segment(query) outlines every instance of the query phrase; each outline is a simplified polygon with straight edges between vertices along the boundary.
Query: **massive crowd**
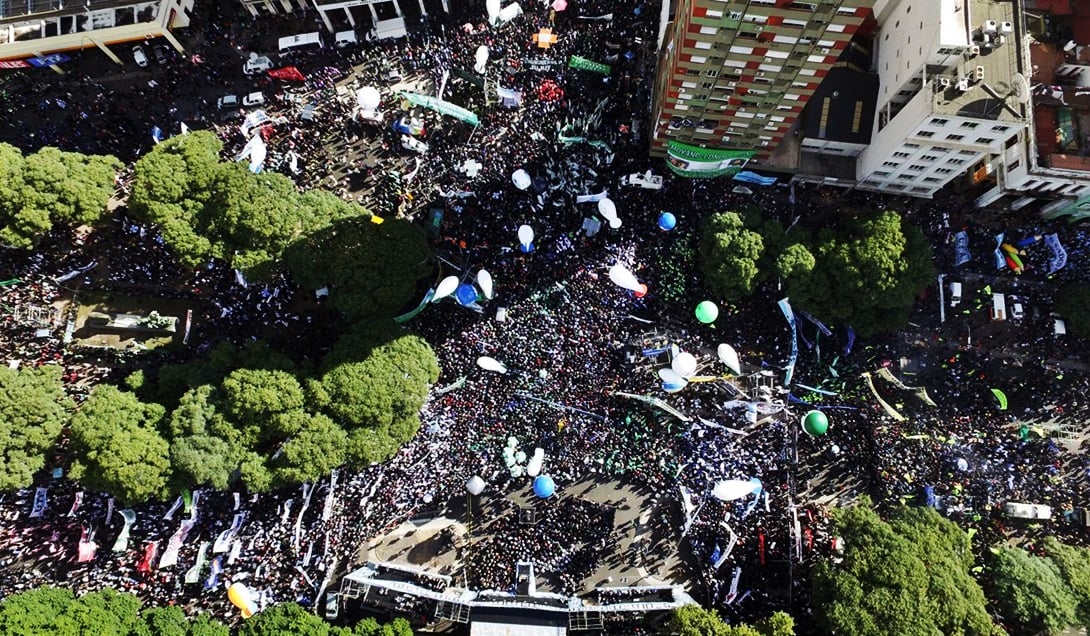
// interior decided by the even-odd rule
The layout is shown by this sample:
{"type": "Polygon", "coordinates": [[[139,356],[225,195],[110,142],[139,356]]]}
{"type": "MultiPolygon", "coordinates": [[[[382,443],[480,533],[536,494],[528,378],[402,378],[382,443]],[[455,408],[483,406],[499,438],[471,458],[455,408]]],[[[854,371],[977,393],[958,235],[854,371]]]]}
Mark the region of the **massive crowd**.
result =
{"type": "MultiPolygon", "coordinates": [[[[233,617],[222,583],[240,578],[270,599],[316,603],[327,578],[353,562],[361,544],[462,494],[467,477],[482,475],[493,494],[528,488],[528,478],[511,476],[500,457],[507,438],[546,452],[545,469],[559,484],[559,497],[538,502],[540,522],[524,527],[512,505],[503,504],[470,558],[470,584],[494,589],[514,586],[514,561],[531,558],[554,590],[576,593],[589,571],[616,548],[609,508],[565,494],[565,486],[586,478],[621,477],[679,505],[692,555],[692,580],[708,591],[701,599],[747,618],[805,597],[805,588],[789,586],[791,567],[830,547],[822,507],[827,495],[873,494],[883,503],[926,500],[986,532],[1001,533],[994,506],[1006,500],[1033,501],[1068,512],[1083,501],[1088,466],[1019,421],[1032,416],[1073,417],[1088,381],[1084,369],[1062,362],[1080,350],[1031,324],[978,335],[973,347],[939,325],[933,299],[920,304],[918,338],[851,342],[840,332],[822,342],[805,321],[797,379],[835,395],[795,387],[789,399],[827,406],[833,429],[825,438],[799,437],[793,417],[752,425],[738,408],[739,393],[723,382],[695,384],[668,399],[687,421],[616,394],[662,396],[655,371],[668,360],[641,352],[669,343],[696,354],[708,376],[726,373],[714,355],[718,342],[735,345],[749,371],[778,370],[789,352],[789,332],[775,305],[776,289],[762,288],[751,303],[725,309],[716,328],[695,323],[690,310],[703,294],[677,244],[690,241],[704,214],[747,201],[722,180],[695,182],[667,178],[665,190],[621,189],[619,176],[666,166],[648,159],[639,121],[647,117],[655,25],[646,2],[585,2],[557,14],[533,5],[508,25],[490,28],[472,8],[412,32],[407,39],[295,56],[308,79],[289,90],[270,85],[269,115],[293,115],[271,135],[269,168],[288,172],[302,188],[325,187],[385,214],[410,212],[406,192],[418,203],[449,194],[439,248],[445,266],[467,276],[486,266],[496,279],[497,296],[478,314],[450,302],[433,305],[412,324],[435,348],[443,371],[438,386],[465,385],[428,398],[421,433],[386,464],[290,492],[265,495],[201,492],[177,567],[139,567],[150,544],[160,555],[188,516],[167,502],[140,506],[127,548],[111,551],[123,520],[110,502],[59,478],[43,483],[49,503],[42,517],[31,518],[32,490],[2,496],[3,595],[51,580],[83,591],[111,585],[155,600],[233,617]],[[430,150],[419,161],[403,151],[388,124],[402,111],[390,84],[404,82],[431,92],[452,68],[468,69],[480,45],[490,47],[492,75],[524,97],[521,106],[505,107],[461,79],[449,78],[445,97],[481,114],[478,128],[420,110],[430,150]],[[906,389],[879,383],[876,389],[909,419],[893,422],[857,377],[888,362],[899,376],[901,358],[939,406],[929,407],[906,389]],[[581,229],[596,207],[574,197],[609,190],[624,225],[588,236],[581,229]],[[352,119],[354,88],[379,86],[388,120],[381,129],[352,119]],[[185,573],[241,511],[238,553],[208,554],[196,583],[184,583],[185,573]],[[722,503],[708,494],[716,480],[761,479],[759,496],[722,503]],[[620,261],[651,288],[639,299],[609,282],[605,271],[620,261]],[[614,65],[609,77],[565,67],[572,53],[614,65]],[[550,24],[561,37],[548,51],[535,46],[530,35],[550,24]],[[657,230],[654,219],[664,207],[677,214],[681,226],[671,234],[657,230]],[[537,231],[533,253],[520,252],[515,229],[525,223],[537,231]],[[100,545],[93,559],[77,564],[75,548],[84,534],[100,545]],[[476,366],[480,355],[500,359],[512,372],[496,376],[476,366]],[[527,191],[514,188],[509,175],[520,168],[535,178],[527,191]],[[1000,384],[1010,398],[1011,410],[999,412],[990,388],[1000,384]],[[315,120],[300,120],[297,101],[323,105],[315,120]],[[468,158],[484,166],[476,178],[458,170],[468,158]],[[547,70],[533,70],[530,57],[561,62],[547,70]],[[301,168],[289,168],[288,152],[299,154],[301,168]],[[612,20],[580,20],[610,12],[612,20]],[[540,89],[546,78],[562,91],[540,89]]],[[[131,366],[133,352],[85,351],[62,343],[63,319],[46,339],[13,318],[13,307],[44,306],[91,289],[183,299],[197,308],[190,347],[199,354],[224,338],[242,342],[268,327],[303,332],[315,317],[297,312],[291,280],[251,285],[219,263],[189,272],[176,265],[154,230],[119,214],[114,224],[77,241],[60,230],[33,255],[4,252],[1,270],[22,281],[2,288],[5,308],[0,350],[15,365],[61,364],[74,394],[131,366]],[[96,266],[58,286],[55,278],[97,260],[96,266]]],[[[200,102],[199,87],[226,85],[240,64],[235,47],[254,47],[278,22],[244,22],[208,28],[208,43],[227,35],[230,52],[198,43],[201,63],[175,67],[145,92],[149,109],[138,122],[111,120],[110,89],[85,79],[66,94],[65,113],[30,138],[11,139],[27,148],[47,143],[130,158],[146,147],[147,122],[181,119],[218,130],[231,157],[247,141],[237,133],[241,115],[219,120],[200,102]],[[87,126],[79,112],[116,124],[87,126]]],[[[938,221],[952,200],[905,208],[929,233],[940,259],[949,259],[950,220],[938,221]]],[[[777,191],[759,194],[761,206],[786,221],[822,207],[804,188],[794,203],[777,191]]],[[[1083,231],[1061,230],[1072,261],[1059,277],[1080,276],[1090,238],[1083,231]]],[[[1020,283],[1046,306],[1050,285],[1032,266],[1020,283]]],[[[1006,285],[1012,278],[981,267],[972,280],[1006,285]]],[[[877,197],[853,195],[850,205],[880,206],[877,197]]],[[[45,81],[31,95],[50,96],[45,81]]],[[[972,228],[982,243],[990,228],[972,228]]],[[[809,406],[788,402],[795,416],[809,406]]]]}

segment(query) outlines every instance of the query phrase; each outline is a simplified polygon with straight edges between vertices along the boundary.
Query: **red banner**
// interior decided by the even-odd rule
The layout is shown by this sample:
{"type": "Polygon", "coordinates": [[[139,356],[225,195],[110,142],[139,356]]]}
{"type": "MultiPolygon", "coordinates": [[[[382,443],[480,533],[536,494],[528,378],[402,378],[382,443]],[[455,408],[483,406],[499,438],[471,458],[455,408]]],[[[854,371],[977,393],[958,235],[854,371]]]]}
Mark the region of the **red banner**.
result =
{"type": "Polygon", "coordinates": [[[27,68],[31,66],[29,63],[24,60],[7,60],[5,61],[0,61],[0,68],[27,68]]]}
{"type": "Polygon", "coordinates": [[[296,81],[304,81],[305,77],[295,66],[289,66],[278,69],[272,69],[267,72],[268,76],[274,79],[296,81]]]}
{"type": "Polygon", "coordinates": [[[157,553],[158,545],[159,541],[153,541],[148,544],[144,550],[144,554],[137,566],[137,570],[141,572],[150,572],[151,568],[151,564],[157,553]]]}

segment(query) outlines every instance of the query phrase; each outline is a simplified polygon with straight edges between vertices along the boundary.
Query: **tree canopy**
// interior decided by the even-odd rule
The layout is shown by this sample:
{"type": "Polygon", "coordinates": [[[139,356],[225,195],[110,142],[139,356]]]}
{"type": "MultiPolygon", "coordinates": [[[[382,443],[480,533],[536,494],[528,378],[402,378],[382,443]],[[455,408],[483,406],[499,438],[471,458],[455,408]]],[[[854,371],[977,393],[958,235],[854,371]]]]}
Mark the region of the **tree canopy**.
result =
{"type": "Polygon", "coordinates": [[[52,449],[69,417],[69,412],[73,405],[65,395],[61,381],[61,367],[48,365],[37,369],[25,368],[14,370],[0,366],[0,491],[30,487],[35,474],[45,466],[46,453],[52,449]]]}
{"type": "Polygon", "coordinates": [[[1090,337],[1090,283],[1076,282],[1067,285],[1060,289],[1056,296],[1054,309],[1064,319],[1066,326],[1070,328],[1072,332],[1084,338],[1090,337]]]}
{"type": "Polygon", "coordinates": [[[377,225],[365,216],[339,221],[300,240],[285,254],[285,261],[294,278],[307,288],[314,290],[329,286],[331,301],[350,323],[362,319],[381,319],[395,316],[414,300],[418,281],[430,271],[432,254],[422,229],[404,219],[391,219],[377,225]]]}
{"type": "Polygon", "coordinates": [[[407,636],[414,636],[411,627],[405,619],[397,618],[383,625],[370,618],[361,620],[351,628],[333,626],[294,603],[281,603],[264,610],[242,623],[238,631],[238,636],[407,636]]]}
{"type": "Polygon", "coordinates": [[[134,595],[110,589],[94,592],[75,598],[70,590],[47,586],[22,592],[0,600],[0,632],[6,636],[40,636],[78,634],[108,634],[112,636],[229,636],[228,627],[203,616],[189,621],[178,607],[148,608],[141,609],[139,599],[134,595]]]}
{"type": "Polygon", "coordinates": [[[851,326],[863,336],[903,326],[907,322],[917,294],[931,282],[934,270],[929,242],[918,227],[904,224],[896,212],[862,213],[845,220],[837,230],[824,229],[818,233],[813,254],[814,264],[807,270],[808,260],[797,247],[792,254],[785,250],[783,264],[790,274],[787,278],[787,291],[794,306],[807,310],[824,321],[851,326]]]}
{"type": "Polygon", "coordinates": [[[24,158],[19,148],[0,142],[0,244],[22,249],[32,248],[56,223],[91,224],[99,220],[106,211],[107,203],[113,192],[116,174],[122,167],[120,160],[111,156],[87,155],[46,147],[24,158]]]}
{"type": "Polygon", "coordinates": [[[671,614],[667,627],[671,636],[792,636],[794,632],[794,621],[790,616],[782,612],[777,612],[759,622],[754,626],[743,624],[734,625],[726,623],[715,610],[703,608],[697,605],[685,605],[674,610],[671,614]]]}
{"type": "Polygon", "coordinates": [[[818,623],[824,632],[862,636],[890,634],[999,634],[987,613],[983,591],[969,573],[972,560],[968,536],[955,525],[930,508],[901,508],[894,511],[889,522],[884,521],[865,503],[837,510],[834,518],[836,531],[845,541],[844,557],[839,563],[821,562],[812,575],[813,605],[818,623]]]}
{"type": "Polygon", "coordinates": [[[724,212],[710,216],[703,229],[698,250],[700,266],[705,275],[710,289],[721,298],[728,301],[738,300],[752,292],[760,274],[758,263],[764,252],[764,241],[760,234],[746,227],[742,217],[734,212],[724,212]]]}
{"type": "Polygon", "coordinates": [[[1032,634],[1044,633],[1057,634],[1078,622],[1079,602],[1065,580],[1056,564],[1051,558],[1034,556],[1022,549],[1004,546],[994,549],[989,571],[993,592],[992,597],[1006,619],[1016,622],[1022,632],[1032,634]]]}
{"type": "Polygon", "coordinates": [[[197,266],[213,258],[222,259],[251,276],[266,277],[278,268],[283,252],[290,244],[338,219],[368,215],[365,210],[327,193],[299,193],[289,178],[273,172],[250,173],[244,165],[236,162],[221,162],[222,143],[210,132],[203,131],[174,137],[160,144],[136,162],[133,189],[129,203],[134,215],[158,226],[166,242],[186,266],[197,266]]]}
{"type": "Polygon", "coordinates": [[[1063,544],[1054,537],[1047,537],[1043,544],[1046,555],[1055,563],[1068,586],[1075,595],[1079,602],[1080,625],[1090,625],[1090,549],[1063,544]]]}
{"type": "Polygon", "coordinates": [[[142,403],[134,394],[122,391],[110,385],[99,385],[91,393],[87,400],[71,419],[71,439],[70,450],[73,458],[69,475],[89,488],[110,493],[126,503],[142,502],[154,497],[165,497],[170,471],[169,445],[157,428],[166,411],[157,404],[142,403]]]}

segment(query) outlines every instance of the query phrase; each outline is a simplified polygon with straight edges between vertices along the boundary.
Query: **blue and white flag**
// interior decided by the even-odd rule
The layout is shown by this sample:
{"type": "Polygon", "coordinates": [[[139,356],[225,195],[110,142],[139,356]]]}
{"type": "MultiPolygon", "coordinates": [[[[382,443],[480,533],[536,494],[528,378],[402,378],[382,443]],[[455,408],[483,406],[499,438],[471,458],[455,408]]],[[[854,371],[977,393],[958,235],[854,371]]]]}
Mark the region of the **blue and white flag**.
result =
{"type": "Polygon", "coordinates": [[[784,315],[791,329],[791,352],[790,357],[785,367],[785,371],[784,386],[788,386],[792,379],[794,370],[798,355],[797,328],[795,315],[789,303],[788,298],[784,298],[777,303],[784,315]]]}
{"type": "Polygon", "coordinates": [[[955,259],[954,266],[957,267],[969,261],[971,257],[968,246],[968,234],[964,230],[959,232],[955,236],[955,259]]]}
{"type": "Polygon", "coordinates": [[[994,251],[994,257],[997,269],[1002,271],[1006,266],[1006,259],[1000,247],[1005,239],[1005,233],[1001,233],[995,236],[996,242],[996,247],[994,251]]]}
{"type": "Polygon", "coordinates": [[[1048,275],[1050,275],[1061,269],[1066,265],[1067,259],[1067,253],[1065,249],[1060,243],[1057,234],[1053,234],[1045,235],[1044,240],[1051,250],[1052,254],[1048,275]]]}

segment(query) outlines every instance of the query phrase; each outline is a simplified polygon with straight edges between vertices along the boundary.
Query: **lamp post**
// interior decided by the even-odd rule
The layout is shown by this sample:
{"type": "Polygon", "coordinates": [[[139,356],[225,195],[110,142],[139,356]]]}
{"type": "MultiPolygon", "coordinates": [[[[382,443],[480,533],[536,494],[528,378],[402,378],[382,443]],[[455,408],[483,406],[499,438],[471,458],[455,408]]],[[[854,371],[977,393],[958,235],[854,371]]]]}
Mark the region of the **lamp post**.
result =
{"type": "Polygon", "coordinates": [[[474,498],[482,493],[485,489],[487,483],[479,476],[475,475],[468,479],[465,485],[467,495],[467,533],[466,556],[464,566],[466,590],[470,584],[470,553],[472,545],[473,511],[474,498]]]}

